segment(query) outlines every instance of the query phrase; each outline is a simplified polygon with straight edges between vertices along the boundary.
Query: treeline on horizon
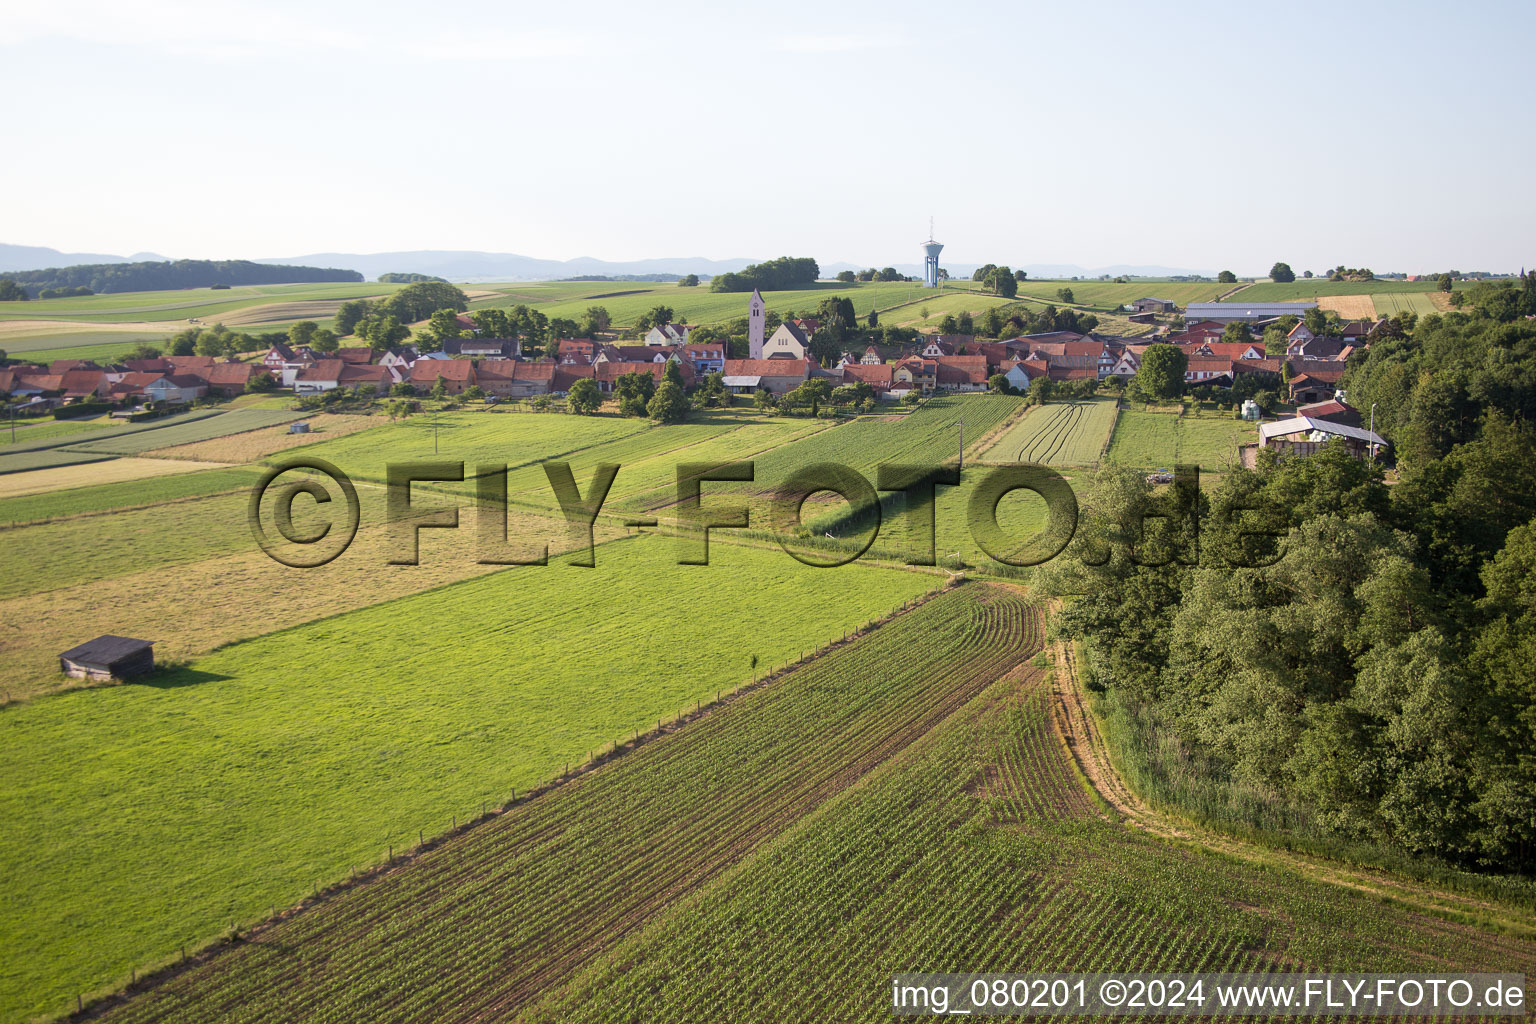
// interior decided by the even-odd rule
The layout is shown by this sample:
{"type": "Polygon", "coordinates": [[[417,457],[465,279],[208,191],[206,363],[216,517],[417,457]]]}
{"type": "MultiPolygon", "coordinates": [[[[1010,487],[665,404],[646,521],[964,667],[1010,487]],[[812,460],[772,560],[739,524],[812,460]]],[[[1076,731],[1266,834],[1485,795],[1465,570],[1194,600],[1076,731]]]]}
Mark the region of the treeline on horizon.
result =
{"type": "Polygon", "coordinates": [[[710,281],[710,290],[714,292],[748,292],[754,289],[765,290],[792,290],[810,287],[816,283],[820,274],[819,264],[813,258],[805,257],[798,258],[785,256],[759,264],[750,265],[739,272],[731,272],[715,275],[710,281]]]}
{"type": "Polygon", "coordinates": [[[1404,330],[1351,355],[1343,387],[1355,408],[1375,411],[1375,428],[1393,443],[1398,482],[1389,486],[1382,465],[1353,458],[1334,441],[1316,455],[1280,460],[1261,452],[1256,470],[1237,467],[1200,495],[1156,492],[1139,473],[1112,469],[1099,473],[1071,548],[1041,571],[1043,592],[1068,599],[1060,627],[1086,645],[1111,731],[1122,739],[1133,778],[1155,798],[1217,823],[1403,853],[1485,871],[1527,875],[1536,869],[1536,498],[1536,308],[1536,271],[1518,281],[1475,286],[1470,311],[1403,318],[1404,330]],[[1189,509],[1199,509],[1198,542],[1189,509]]]}
{"type": "Polygon", "coordinates": [[[4,275],[35,299],[42,291],[85,288],[97,293],[167,290],[203,287],[301,283],[362,282],[365,276],[354,270],[286,265],[271,265],[242,260],[179,260],[113,264],[91,264],[31,271],[8,272],[4,275]]]}

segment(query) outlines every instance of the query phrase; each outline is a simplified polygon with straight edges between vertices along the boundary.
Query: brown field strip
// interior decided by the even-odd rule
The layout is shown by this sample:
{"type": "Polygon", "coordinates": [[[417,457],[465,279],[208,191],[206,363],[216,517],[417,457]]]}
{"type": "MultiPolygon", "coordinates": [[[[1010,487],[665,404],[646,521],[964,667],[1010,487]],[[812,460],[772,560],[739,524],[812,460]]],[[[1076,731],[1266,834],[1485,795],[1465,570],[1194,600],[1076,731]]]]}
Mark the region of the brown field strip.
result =
{"type": "Polygon", "coordinates": [[[0,475],[0,499],[86,486],[111,483],[192,472],[204,469],[224,467],[229,464],[227,460],[195,461],[189,455],[185,461],[173,462],[152,458],[124,457],[75,465],[38,469],[0,475]]]}
{"type": "Polygon", "coordinates": [[[1317,298],[1319,308],[1336,312],[1345,320],[1376,319],[1377,309],[1371,296],[1367,294],[1353,295],[1322,296],[1317,298]]]}

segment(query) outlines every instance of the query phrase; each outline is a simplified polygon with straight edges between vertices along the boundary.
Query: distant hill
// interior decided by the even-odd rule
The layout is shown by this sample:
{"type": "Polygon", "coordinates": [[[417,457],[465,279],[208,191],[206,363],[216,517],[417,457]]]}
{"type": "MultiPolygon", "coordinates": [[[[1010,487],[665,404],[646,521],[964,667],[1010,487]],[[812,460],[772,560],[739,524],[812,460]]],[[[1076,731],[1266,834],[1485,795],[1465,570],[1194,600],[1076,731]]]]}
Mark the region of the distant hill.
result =
{"type": "MultiPolygon", "coordinates": [[[[712,260],[701,257],[671,257],[612,262],[588,257],[565,260],[542,259],[518,254],[463,250],[416,250],[365,254],[330,252],[258,259],[255,264],[346,268],[374,281],[386,273],[416,274],[456,281],[614,279],[644,280],[654,275],[669,275],[665,281],[693,273],[703,277],[738,271],[764,260],[759,257],[712,260]]],[[[143,253],[128,257],[94,254],[65,254],[53,249],[0,244],[0,273],[87,264],[108,264],[166,260],[157,254],[143,253]]],[[[1175,267],[1118,265],[1092,268],[1063,264],[1009,264],[1037,278],[1096,278],[1100,276],[1169,277],[1197,274],[1214,277],[1214,272],[1175,267]]],[[[823,276],[829,278],[844,270],[858,271],[872,265],[837,261],[820,263],[823,276]]],[[[955,277],[968,277],[980,264],[943,262],[944,267],[955,277]]],[[[921,276],[922,264],[880,262],[876,267],[892,266],[906,276],[921,276]]]]}
{"type": "Polygon", "coordinates": [[[147,262],[91,264],[6,273],[7,277],[26,289],[34,299],[41,290],[84,287],[98,293],[107,293],[240,285],[363,281],[362,275],[353,270],[284,265],[261,264],[240,260],[225,261],[180,260],[147,262]]]}
{"type": "Polygon", "coordinates": [[[0,273],[4,273],[88,264],[113,264],[146,261],[165,261],[167,257],[152,253],[140,253],[127,257],[107,254],[85,253],[67,253],[47,247],[13,245],[0,243],[0,273]]]}

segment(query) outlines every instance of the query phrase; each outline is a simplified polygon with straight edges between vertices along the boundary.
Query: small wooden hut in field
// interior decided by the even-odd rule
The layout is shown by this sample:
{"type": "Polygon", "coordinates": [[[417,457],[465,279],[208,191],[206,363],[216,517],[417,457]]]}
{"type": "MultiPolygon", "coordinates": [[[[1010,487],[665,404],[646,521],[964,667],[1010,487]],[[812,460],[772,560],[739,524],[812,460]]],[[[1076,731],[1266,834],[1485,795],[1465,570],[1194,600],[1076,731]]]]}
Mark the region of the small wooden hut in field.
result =
{"type": "Polygon", "coordinates": [[[149,672],[154,668],[153,641],[149,641],[112,635],[103,635],[62,653],[59,657],[61,670],[71,677],[99,681],[128,678],[149,672]]]}

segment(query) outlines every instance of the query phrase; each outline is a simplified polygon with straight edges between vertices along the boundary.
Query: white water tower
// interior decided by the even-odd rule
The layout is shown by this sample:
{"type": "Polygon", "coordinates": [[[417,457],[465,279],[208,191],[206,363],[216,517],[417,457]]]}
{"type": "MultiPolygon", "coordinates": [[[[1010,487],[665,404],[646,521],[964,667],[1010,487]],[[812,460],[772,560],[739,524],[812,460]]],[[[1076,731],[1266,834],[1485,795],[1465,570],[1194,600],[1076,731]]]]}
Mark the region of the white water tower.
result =
{"type": "Polygon", "coordinates": [[[925,253],[924,278],[924,286],[928,288],[939,288],[939,255],[943,248],[943,244],[936,242],[933,238],[932,220],[930,220],[930,239],[922,245],[925,253]]]}

